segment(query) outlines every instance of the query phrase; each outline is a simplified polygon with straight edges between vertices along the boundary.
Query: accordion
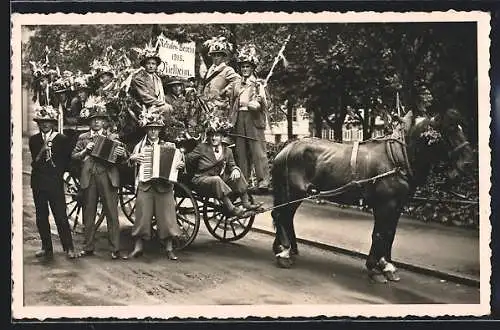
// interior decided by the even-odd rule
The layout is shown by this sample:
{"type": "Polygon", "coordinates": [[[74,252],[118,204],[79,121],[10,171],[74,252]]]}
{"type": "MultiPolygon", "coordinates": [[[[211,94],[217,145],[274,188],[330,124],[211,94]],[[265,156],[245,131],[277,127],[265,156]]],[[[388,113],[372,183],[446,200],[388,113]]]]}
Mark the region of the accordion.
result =
{"type": "Polygon", "coordinates": [[[122,143],[118,141],[112,140],[102,135],[98,135],[94,140],[94,146],[92,150],[91,155],[107,162],[115,164],[117,161],[118,156],[117,156],[115,151],[117,147],[122,145],[122,143]]]}
{"type": "Polygon", "coordinates": [[[170,146],[159,144],[151,146],[145,146],[143,149],[145,159],[139,168],[139,181],[144,182],[154,179],[160,179],[172,182],[177,182],[178,173],[177,166],[182,159],[182,153],[177,148],[170,146]]]}

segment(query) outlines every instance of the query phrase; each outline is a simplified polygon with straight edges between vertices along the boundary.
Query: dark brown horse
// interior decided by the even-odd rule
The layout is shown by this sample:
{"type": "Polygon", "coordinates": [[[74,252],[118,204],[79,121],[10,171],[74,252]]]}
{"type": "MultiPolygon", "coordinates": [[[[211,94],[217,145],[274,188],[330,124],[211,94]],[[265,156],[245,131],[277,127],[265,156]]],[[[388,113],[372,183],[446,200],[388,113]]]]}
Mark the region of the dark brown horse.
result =
{"type": "MultiPolygon", "coordinates": [[[[456,110],[451,109],[432,118],[424,117],[415,118],[410,111],[402,120],[398,134],[382,139],[375,139],[362,142],[357,145],[342,144],[315,138],[307,138],[293,142],[285,147],[275,158],[272,171],[274,205],[278,206],[305,197],[314,192],[334,191],[334,195],[324,198],[342,204],[355,204],[362,198],[373,211],[375,221],[372,236],[372,243],[366,264],[372,278],[383,282],[387,279],[397,281],[396,269],[391,262],[391,252],[398,222],[403,208],[418,186],[424,183],[433,165],[447,157],[449,166],[447,177],[451,180],[456,180],[472,162],[472,151],[459,124],[459,116],[456,110]],[[376,176],[376,180],[366,180],[376,176]],[[363,183],[351,185],[355,181],[363,183]]],[[[295,202],[273,209],[272,216],[276,231],[273,249],[279,266],[288,268],[293,264],[294,256],[298,254],[293,218],[301,202],[295,202]]]]}

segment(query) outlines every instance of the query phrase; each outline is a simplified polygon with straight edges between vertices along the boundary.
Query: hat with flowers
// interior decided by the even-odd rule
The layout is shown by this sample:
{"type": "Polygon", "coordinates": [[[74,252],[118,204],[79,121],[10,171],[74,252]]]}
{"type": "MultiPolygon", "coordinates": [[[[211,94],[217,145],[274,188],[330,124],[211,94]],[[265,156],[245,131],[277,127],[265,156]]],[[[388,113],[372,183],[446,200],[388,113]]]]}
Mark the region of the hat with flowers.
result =
{"type": "Polygon", "coordinates": [[[36,105],[34,109],[34,113],[33,120],[37,122],[42,121],[53,121],[58,122],[59,112],[50,105],[43,106],[39,105],[36,105]]]}
{"type": "Polygon", "coordinates": [[[91,95],[87,100],[83,108],[80,112],[80,118],[87,120],[98,117],[108,119],[109,115],[107,111],[105,100],[100,97],[91,95]]]}
{"type": "Polygon", "coordinates": [[[211,55],[215,53],[223,53],[227,56],[231,54],[233,50],[233,45],[225,38],[227,37],[220,36],[218,37],[214,37],[204,42],[203,45],[206,48],[208,48],[208,55],[211,55]]]}
{"type": "Polygon", "coordinates": [[[140,66],[144,66],[146,62],[146,60],[150,59],[154,59],[158,65],[162,62],[161,58],[159,56],[159,49],[157,44],[156,46],[152,44],[151,39],[145,46],[144,48],[133,48],[131,49],[135,50],[139,55],[140,66]]]}
{"type": "Polygon", "coordinates": [[[139,116],[139,123],[141,127],[161,127],[165,126],[164,118],[161,109],[155,106],[152,106],[148,108],[144,108],[139,116]]]}
{"type": "Polygon", "coordinates": [[[253,65],[253,66],[257,66],[259,62],[259,60],[256,47],[254,44],[245,44],[238,50],[237,61],[240,64],[245,63],[249,63],[253,65]]]}

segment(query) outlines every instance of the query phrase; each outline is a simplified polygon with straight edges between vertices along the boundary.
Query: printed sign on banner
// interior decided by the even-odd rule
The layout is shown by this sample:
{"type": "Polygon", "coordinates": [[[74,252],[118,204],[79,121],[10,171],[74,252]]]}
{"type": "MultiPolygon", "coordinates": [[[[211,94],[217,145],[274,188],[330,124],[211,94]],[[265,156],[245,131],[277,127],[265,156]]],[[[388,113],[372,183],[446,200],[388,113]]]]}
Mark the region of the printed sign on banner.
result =
{"type": "Polygon", "coordinates": [[[180,43],[174,40],[168,39],[163,34],[159,34],[157,41],[157,45],[159,46],[159,56],[162,60],[162,62],[158,68],[159,75],[165,75],[186,78],[195,77],[195,42],[180,43]]]}

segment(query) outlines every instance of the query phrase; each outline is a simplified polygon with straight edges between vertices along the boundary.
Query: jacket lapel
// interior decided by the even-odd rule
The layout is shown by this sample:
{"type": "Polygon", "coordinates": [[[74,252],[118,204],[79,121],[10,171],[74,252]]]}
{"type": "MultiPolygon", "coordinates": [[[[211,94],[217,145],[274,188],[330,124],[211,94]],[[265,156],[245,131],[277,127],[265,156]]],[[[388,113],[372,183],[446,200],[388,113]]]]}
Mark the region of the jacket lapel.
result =
{"type": "MultiPolygon", "coordinates": [[[[222,71],[225,67],[225,65],[223,65],[213,71],[209,76],[205,77],[204,81],[204,85],[208,84],[208,82],[209,82],[222,71]]],[[[208,75],[208,72],[207,73],[208,75]]]]}

